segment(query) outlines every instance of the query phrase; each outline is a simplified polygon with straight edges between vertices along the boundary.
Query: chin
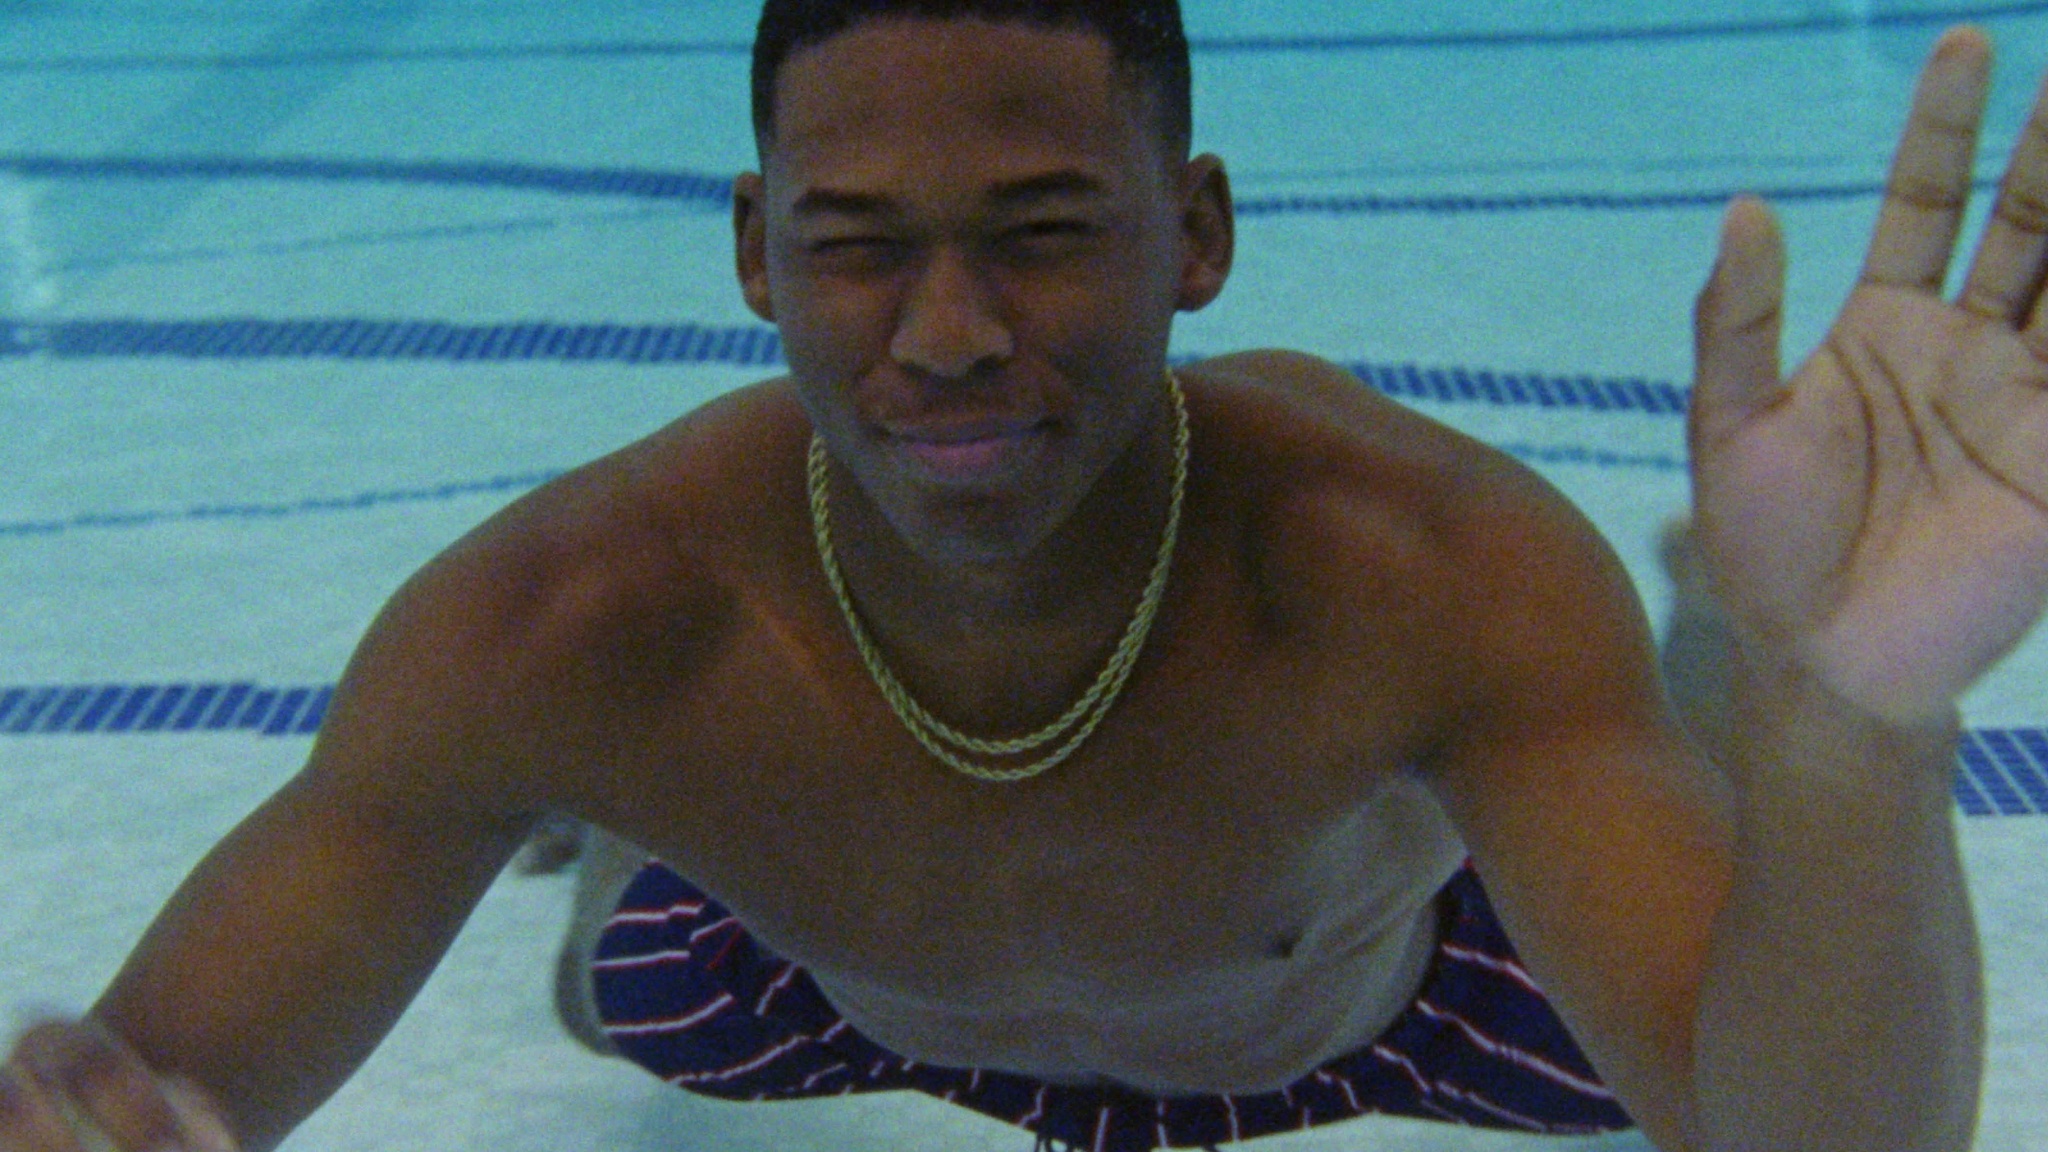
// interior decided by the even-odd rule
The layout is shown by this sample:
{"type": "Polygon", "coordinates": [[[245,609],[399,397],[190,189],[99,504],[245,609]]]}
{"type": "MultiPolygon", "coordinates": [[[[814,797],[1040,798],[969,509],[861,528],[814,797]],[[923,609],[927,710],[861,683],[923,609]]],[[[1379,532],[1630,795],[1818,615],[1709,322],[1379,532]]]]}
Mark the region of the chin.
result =
{"type": "Polygon", "coordinates": [[[902,532],[906,544],[921,557],[938,564],[994,565],[1022,561],[1037,551],[1058,528],[1058,521],[1047,516],[991,515],[989,509],[947,509],[943,514],[921,517],[918,524],[902,526],[915,530],[902,532]]]}
{"type": "Polygon", "coordinates": [[[1016,501],[940,499],[914,505],[888,517],[899,538],[914,553],[929,562],[942,565],[992,565],[1018,561],[1031,555],[1058,529],[1060,516],[1044,508],[1019,508],[1016,501]]]}
{"type": "Polygon", "coordinates": [[[916,534],[904,533],[904,541],[910,549],[931,563],[946,565],[993,565],[1013,562],[1029,556],[1044,538],[1044,533],[1014,534],[986,530],[970,531],[932,527],[916,534]]]}

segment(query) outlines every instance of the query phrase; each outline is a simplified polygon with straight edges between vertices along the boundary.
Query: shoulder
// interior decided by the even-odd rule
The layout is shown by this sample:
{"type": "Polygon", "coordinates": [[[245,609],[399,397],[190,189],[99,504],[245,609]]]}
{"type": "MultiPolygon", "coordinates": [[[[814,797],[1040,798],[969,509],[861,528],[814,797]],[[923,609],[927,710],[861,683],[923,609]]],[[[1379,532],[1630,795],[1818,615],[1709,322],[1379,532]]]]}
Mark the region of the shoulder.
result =
{"type": "Polygon", "coordinates": [[[1301,353],[1261,350],[1203,362],[1184,371],[1200,415],[1210,416],[1210,452],[1270,496],[1311,501],[1307,506],[1372,507],[1455,542],[1459,526],[1483,518],[1505,500],[1518,511],[1569,507],[1547,483],[1515,459],[1389,398],[1337,364],[1301,353]]]}
{"type": "Polygon", "coordinates": [[[801,493],[801,420],[773,386],[758,386],[714,400],[653,434],[553,480],[489,518],[426,566],[400,595],[435,609],[422,619],[487,648],[545,658],[582,649],[615,623],[648,624],[648,612],[676,617],[678,625],[713,615],[786,529],[799,504],[773,498],[777,486],[801,493]]]}
{"type": "Polygon", "coordinates": [[[349,664],[323,732],[323,743],[345,746],[344,760],[383,773],[402,757],[392,742],[403,740],[438,766],[449,786],[496,789],[548,775],[539,758],[599,754],[608,729],[659,694],[684,691],[714,670],[730,644],[753,574],[774,566],[792,531],[772,510],[801,506],[802,421],[783,391],[770,384],[722,397],[643,439],[551,481],[507,506],[438,555],[403,584],[373,622],[349,664]],[[778,482],[793,489],[786,500],[763,497],[778,482]]]}
{"type": "Polygon", "coordinates": [[[1496,614],[1547,611],[1573,600],[1607,610],[1626,583],[1618,562],[1595,528],[1560,492],[1520,461],[1388,398],[1336,364],[1296,352],[1256,351],[1196,364],[1183,373],[1205,434],[1202,446],[1275,575],[1308,592],[1370,594],[1376,589],[1422,599],[1439,622],[1478,625],[1496,614]]]}

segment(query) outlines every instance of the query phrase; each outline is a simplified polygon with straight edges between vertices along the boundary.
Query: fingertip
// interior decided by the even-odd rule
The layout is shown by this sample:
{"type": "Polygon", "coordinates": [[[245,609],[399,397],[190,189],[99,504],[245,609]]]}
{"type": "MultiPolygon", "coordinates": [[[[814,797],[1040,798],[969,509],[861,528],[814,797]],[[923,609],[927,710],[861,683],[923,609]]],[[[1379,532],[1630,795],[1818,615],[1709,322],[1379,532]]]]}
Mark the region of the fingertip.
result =
{"type": "Polygon", "coordinates": [[[182,1133],[190,1143],[192,1152],[237,1152],[238,1146],[219,1107],[210,1095],[195,1082],[183,1077],[170,1076],[161,1078],[159,1083],[164,1096],[177,1118],[182,1133]]]}
{"type": "Polygon", "coordinates": [[[1934,58],[1944,60],[1967,59],[1989,62],[1994,50],[1992,40],[1987,30],[1980,26],[1972,24],[1961,24],[1948,28],[1938,40],[1932,54],[1934,58]]]}
{"type": "Polygon", "coordinates": [[[16,1002],[8,1010],[7,1023],[12,1035],[17,1038],[31,1031],[51,1025],[67,1024],[81,1019],[83,1013],[75,1008],[50,1002],[16,1002]]]}
{"type": "Polygon", "coordinates": [[[1768,280],[1781,281],[1785,271],[1785,247],[1783,234],[1774,211],[1765,199],[1753,194],[1741,194],[1731,201],[1722,219],[1719,267],[1739,266],[1748,277],[1760,275],[1768,280]]]}
{"type": "Polygon", "coordinates": [[[1724,214],[1723,223],[1724,242],[1732,241],[1754,243],[1774,239],[1779,231],[1775,213],[1766,200],[1758,194],[1742,193],[1733,198],[1724,214]]]}

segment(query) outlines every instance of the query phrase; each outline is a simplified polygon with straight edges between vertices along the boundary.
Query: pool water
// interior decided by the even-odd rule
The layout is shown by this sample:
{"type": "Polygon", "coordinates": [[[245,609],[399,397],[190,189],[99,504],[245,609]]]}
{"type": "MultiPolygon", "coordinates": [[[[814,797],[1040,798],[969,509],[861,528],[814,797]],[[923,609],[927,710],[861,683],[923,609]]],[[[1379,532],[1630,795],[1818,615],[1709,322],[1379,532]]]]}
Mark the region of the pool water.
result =
{"type": "MultiPolygon", "coordinates": [[[[728,389],[778,371],[778,342],[744,308],[732,282],[726,184],[753,160],[746,83],[753,3],[51,1],[0,5],[0,844],[0,982],[16,1005],[82,1010],[201,853],[298,768],[340,669],[374,611],[407,574],[506,501],[728,389]]],[[[1788,353],[1813,346],[1854,278],[1915,70],[1943,25],[1982,22],[2002,48],[1983,155],[1994,178],[2048,65],[2048,3],[1625,2],[1373,5],[1185,0],[1195,50],[1197,147],[1228,159],[1241,212],[1238,269],[1224,298],[1177,329],[1179,356],[1279,345],[1326,355],[1419,409],[1526,459],[1588,512],[1632,570],[1654,620],[1668,605],[1654,540],[1688,500],[1681,408],[1690,373],[1690,305],[1711,261],[1719,208],[1736,191],[1762,191],[1777,201],[1792,244],[1788,353]]],[[[506,877],[385,1047],[286,1147],[327,1149],[1025,1149],[1029,1136],[929,1100],[893,1097],[747,1108],[696,1099],[575,1048],[553,1023],[549,982],[568,881],[506,877]]],[[[2048,935],[2048,636],[2038,634],[1970,696],[1957,791],[1991,979],[1993,1041],[1980,1149],[2035,1148],[2048,1080],[2048,1004],[2034,979],[2048,935]]],[[[1510,1149],[1532,1140],[1377,1119],[1271,1140],[1271,1149],[1510,1149]]]]}

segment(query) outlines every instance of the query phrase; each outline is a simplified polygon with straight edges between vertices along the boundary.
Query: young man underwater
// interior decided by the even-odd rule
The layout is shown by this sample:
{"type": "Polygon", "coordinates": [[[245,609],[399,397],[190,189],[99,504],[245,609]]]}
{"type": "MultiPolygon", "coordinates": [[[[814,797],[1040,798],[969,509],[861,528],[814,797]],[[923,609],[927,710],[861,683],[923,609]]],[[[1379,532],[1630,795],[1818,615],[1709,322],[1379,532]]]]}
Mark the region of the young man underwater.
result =
{"type": "Polygon", "coordinates": [[[790,374],[733,393],[513,504],[412,577],[363,639],[305,768],[197,866],[88,1018],[28,1030],[0,1080],[0,1149],[271,1148],[331,1094],[383,1038],[544,812],[607,830],[586,868],[562,1003],[572,1028],[688,1089],[745,1099],[915,1088],[1087,1149],[1214,1144],[1384,1112],[1544,1132],[1639,1127],[1662,1150],[1967,1148],[1984,1047],[1981,969],[1949,800],[1961,693],[2030,631],[2048,601],[2048,113],[2036,110],[1959,298],[1940,296],[1960,230],[1990,66],[1981,32],[1944,36],[1921,80],[1864,274],[1819,353],[1781,380],[1782,238],[1762,203],[1735,203],[1698,314],[1689,595],[1672,637],[1672,694],[1626,573],[1586,520],[1523,466],[1380,397],[1334,366],[1291,352],[1250,352],[1167,370],[1170,324],[1221,293],[1234,256],[1230,187],[1217,157],[1188,157],[1187,47],[1173,0],[768,0],[754,62],[760,169],[734,186],[738,278],[749,307],[781,330],[790,374]]]}

